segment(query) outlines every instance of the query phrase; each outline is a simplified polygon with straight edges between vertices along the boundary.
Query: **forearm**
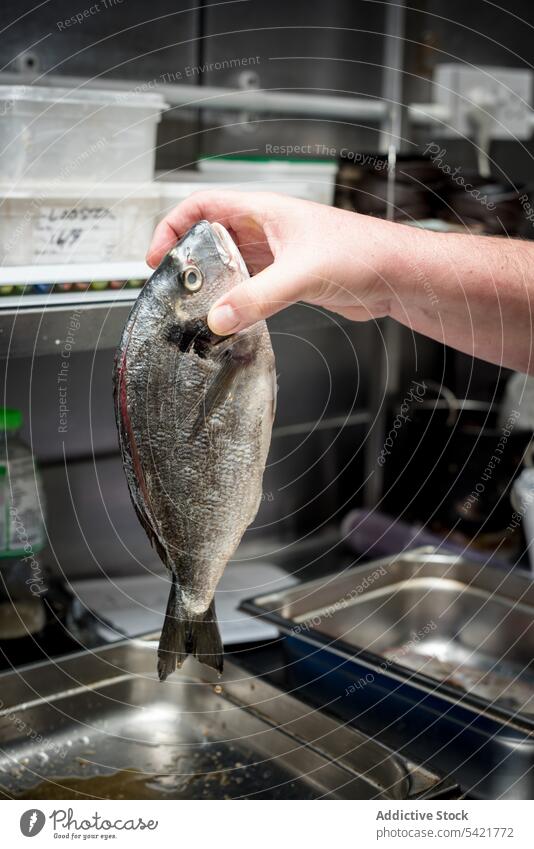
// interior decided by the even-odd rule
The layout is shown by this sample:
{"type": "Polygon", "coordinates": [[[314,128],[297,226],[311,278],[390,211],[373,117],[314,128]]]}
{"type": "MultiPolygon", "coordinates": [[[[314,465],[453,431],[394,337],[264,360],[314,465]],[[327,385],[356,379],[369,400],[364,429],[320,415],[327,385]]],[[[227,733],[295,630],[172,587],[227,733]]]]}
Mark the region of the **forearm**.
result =
{"type": "Polygon", "coordinates": [[[476,357],[524,372],[534,372],[534,358],[532,350],[532,308],[534,304],[534,244],[525,241],[458,234],[439,234],[399,225],[396,239],[385,275],[391,294],[389,314],[404,325],[476,357]]]}
{"type": "Polygon", "coordinates": [[[158,226],[150,252],[150,263],[155,266],[180,235],[201,218],[222,223],[234,236],[254,277],[222,296],[211,308],[207,321],[213,332],[222,335],[235,333],[299,300],[329,309],[353,320],[363,321],[389,315],[416,331],[477,357],[518,370],[533,372],[531,303],[534,304],[534,243],[500,238],[434,233],[276,194],[221,191],[199,192],[180,205],[158,226]]]}

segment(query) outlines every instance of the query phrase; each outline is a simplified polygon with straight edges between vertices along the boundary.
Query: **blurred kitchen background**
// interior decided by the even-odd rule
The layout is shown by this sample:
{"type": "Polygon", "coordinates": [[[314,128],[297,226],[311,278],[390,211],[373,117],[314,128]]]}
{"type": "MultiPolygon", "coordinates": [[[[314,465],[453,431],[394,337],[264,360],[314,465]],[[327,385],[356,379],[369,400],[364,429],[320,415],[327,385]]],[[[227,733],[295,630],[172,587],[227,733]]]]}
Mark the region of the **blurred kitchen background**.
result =
{"type": "MultiPolygon", "coordinates": [[[[153,227],[166,211],[201,185],[272,189],[422,226],[530,238],[529,191],[534,179],[531,48],[534,11],[528,0],[513,0],[503,11],[490,4],[437,0],[409,4],[348,0],[321,3],[248,0],[224,3],[126,0],[102,0],[92,6],[61,0],[35,8],[33,2],[5,0],[1,11],[0,218],[0,348],[4,406],[22,412],[21,440],[33,451],[43,479],[46,543],[38,558],[46,571],[46,638],[38,615],[32,636],[0,634],[8,665],[103,639],[70,583],[98,579],[111,586],[116,580],[160,571],[159,563],[135,517],[118,456],[111,387],[114,350],[133,300],[149,272],[143,261],[153,227]],[[455,169],[492,201],[491,210],[450,178],[455,169]]],[[[270,321],[279,377],[278,409],[262,506],[237,555],[245,591],[257,585],[246,569],[258,561],[278,564],[298,580],[428,538],[528,568],[521,522],[510,533],[512,484],[527,461],[532,422],[527,409],[510,436],[506,456],[483,495],[468,512],[464,503],[479,480],[508,415],[527,384],[504,369],[477,361],[385,321],[356,324],[299,304],[270,321]],[[415,381],[425,387],[385,464],[377,461],[398,409],[415,381]],[[374,511],[354,532],[343,520],[353,510],[374,511]],[[416,528],[435,536],[415,537],[416,528]]]]}
{"type": "MultiPolygon", "coordinates": [[[[2,392],[0,466],[0,666],[4,670],[1,709],[28,701],[18,676],[21,666],[160,629],[169,582],[132,509],[118,452],[111,383],[114,352],[127,316],[150,270],[143,261],[155,224],[174,206],[201,186],[277,191],[418,227],[529,239],[534,231],[534,111],[531,56],[534,7],[528,0],[512,0],[502,9],[484,0],[414,0],[409,4],[376,0],[181,2],[177,0],[56,0],[52,3],[4,0],[0,14],[0,345],[2,392]]],[[[531,438],[534,427],[534,392],[530,378],[461,354],[386,320],[357,324],[301,303],[269,320],[278,373],[278,407],[260,511],[221,581],[216,603],[227,657],[291,693],[302,691],[312,704],[331,709],[375,738],[455,779],[475,796],[531,798],[534,785],[532,626],[534,606],[528,545],[534,532],[531,438]],[[329,607],[365,581],[368,591],[330,617],[329,607]],[[327,609],[320,627],[298,630],[317,607],[327,609]],[[433,546],[421,556],[403,554],[420,545],[433,546]],[[377,574],[371,561],[379,556],[388,564],[377,574]],[[319,578],[309,592],[294,585],[319,578]],[[360,686],[372,668],[373,686],[360,686]]],[[[24,787],[22,734],[7,717],[1,731],[14,794],[24,787]]],[[[53,693],[56,666],[26,671],[32,692],[53,693]]],[[[68,677],[79,662],[81,682],[101,681],[88,653],[62,663],[68,677]]],[[[48,735],[64,728],[52,710],[48,735]]],[[[440,305],[423,279],[431,310],[440,305]]]]}

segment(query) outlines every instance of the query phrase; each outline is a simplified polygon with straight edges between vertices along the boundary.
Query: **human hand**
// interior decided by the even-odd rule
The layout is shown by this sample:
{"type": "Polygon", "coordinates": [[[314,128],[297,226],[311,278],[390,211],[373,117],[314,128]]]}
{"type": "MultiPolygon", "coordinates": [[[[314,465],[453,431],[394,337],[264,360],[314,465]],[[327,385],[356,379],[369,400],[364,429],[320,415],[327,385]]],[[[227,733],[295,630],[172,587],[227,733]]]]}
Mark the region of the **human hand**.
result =
{"type": "Polygon", "coordinates": [[[154,268],[181,236],[198,220],[218,221],[227,228],[238,246],[253,277],[224,295],[211,308],[208,318],[210,329],[219,335],[233,333],[269,316],[298,301],[319,305],[353,320],[366,320],[388,314],[391,294],[386,283],[391,244],[398,226],[382,221],[324,205],[267,192],[250,193],[221,189],[194,193],[166,216],[156,229],[147,257],[148,263],[154,268]]]}

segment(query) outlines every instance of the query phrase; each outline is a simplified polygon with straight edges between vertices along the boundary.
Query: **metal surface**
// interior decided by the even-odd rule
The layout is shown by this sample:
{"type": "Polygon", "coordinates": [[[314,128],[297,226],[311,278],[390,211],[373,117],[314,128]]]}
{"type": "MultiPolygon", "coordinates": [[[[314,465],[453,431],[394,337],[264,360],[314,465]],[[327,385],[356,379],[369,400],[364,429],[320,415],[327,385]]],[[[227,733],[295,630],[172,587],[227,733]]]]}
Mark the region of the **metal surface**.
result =
{"type": "MultiPolygon", "coordinates": [[[[364,504],[369,507],[376,507],[384,490],[384,469],[376,461],[385,441],[386,425],[392,398],[398,390],[401,364],[401,345],[402,331],[398,322],[386,320],[380,322],[381,332],[376,338],[375,360],[378,379],[373,380],[370,389],[370,408],[373,420],[365,451],[365,479],[364,504]]],[[[403,69],[406,13],[404,0],[393,0],[386,5],[384,44],[383,97],[389,108],[389,114],[380,139],[380,149],[387,153],[388,158],[386,218],[393,222],[395,211],[396,164],[398,152],[402,149],[404,108],[403,103],[403,69]]]]}
{"type": "MultiPolygon", "coordinates": [[[[243,608],[276,623],[283,634],[289,687],[368,734],[378,735],[386,744],[456,779],[466,793],[476,798],[531,799],[534,792],[534,717],[501,700],[506,687],[510,693],[515,678],[531,688],[532,641],[533,585],[524,574],[506,572],[423,550],[388,558],[319,581],[304,583],[291,595],[282,592],[246,603],[243,608]],[[430,675],[438,669],[415,672],[405,659],[422,658],[427,639],[429,649],[446,647],[456,671],[466,669],[466,659],[476,662],[475,673],[506,675],[507,682],[493,677],[491,699],[451,684],[449,666],[446,683],[430,675]],[[334,633],[337,614],[347,611],[353,618],[340,639],[323,633],[323,627],[334,633]],[[414,580],[414,593],[406,587],[414,580]]],[[[522,689],[513,694],[522,698],[522,689]]]]}
{"type": "MultiPolygon", "coordinates": [[[[164,118],[175,119],[177,115],[173,108],[206,109],[213,111],[247,111],[262,114],[274,114],[292,116],[302,116],[379,123],[389,120],[391,112],[387,102],[373,98],[311,94],[306,91],[302,93],[273,90],[246,89],[218,86],[195,86],[146,80],[135,85],[128,81],[116,79],[78,77],[55,74],[39,76],[3,71],[0,75],[0,84],[7,85],[15,84],[66,87],[74,89],[85,88],[128,92],[142,90],[163,95],[170,109],[162,114],[164,118]]],[[[411,122],[419,126],[435,125],[440,126],[451,119],[450,109],[442,104],[426,103],[414,103],[406,106],[407,114],[411,122]]],[[[534,112],[531,119],[534,126],[534,112]]]]}
{"type": "MultiPolygon", "coordinates": [[[[406,72],[406,99],[409,103],[433,100],[433,73],[437,64],[451,60],[451,54],[455,62],[468,63],[473,67],[482,66],[528,68],[532,26],[534,22],[534,8],[530,0],[511,0],[499,7],[475,2],[467,3],[463,0],[429,0],[423,4],[410,4],[407,17],[406,72]]],[[[534,177],[534,138],[524,142],[513,143],[494,141],[491,148],[494,175],[520,182],[530,182],[534,177]]],[[[460,138],[446,145],[452,167],[461,166],[462,172],[476,168],[476,149],[471,140],[460,138]]],[[[409,139],[425,148],[432,139],[428,127],[417,128],[413,124],[409,139]]],[[[438,121],[449,123],[448,116],[437,116],[438,121]]]]}
{"type": "MultiPolygon", "coordinates": [[[[370,3],[359,0],[338,0],[330,6],[298,0],[292,3],[274,0],[267,4],[259,0],[251,0],[247,3],[227,5],[208,4],[204,12],[202,58],[206,68],[202,83],[209,86],[235,87],[241,83],[242,70],[223,64],[231,58],[258,57],[253,67],[256,77],[255,87],[269,91],[297,92],[303,97],[307,94],[321,97],[380,101],[381,93],[384,8],[382,3],[370,3]]],[[[270,145],[304,145],[306,155],[335,157],[343,147],[353,150],[368,150],[376,147],[379,131],[376,120],[371,122],[362,118],[277,115],[270,117],[256,111],[252,102],[251,108],[223,115],[205,110],[202,116],[203,135],[200,139],[202,153],[210,154],[246,149],[259,155],[269,155],[270,145]]]]}
{"type": "MultiPolygon", "coordinates": [[[[113,365],[113,355],[129,311],[129,304],[97,304],[82,310],[78,328],[71,333],[71,317],[77,310],[77,304],[43,312],[4,316],[3,353],[9,349],[11,326],[16,325],[9,356],[0,369],[7,404],[22,409],[24,420],[23,437],[39,460],[56,464],[43,469],[48,508],[47,527],[51,545],[41,558],[72,579],[103,573],[109,576],[131,574],[152,566],[154,555],[137,522],[118,459],[110,379],[113,365]],[[60,421],[58,377],[64,371],[63,344],[70,334],[74,337],[67,375],[67,422],[60,421]],[[34,348],[49,355],[31,357],[34,348]]],[[[369,418],[366,413],[367,385],[373,374],[364,368],[375,327],[339,320],[304,305],[294,305],[268,321],[276,353],[279,389],[277,414],[269,464],[264,480],[264,494],[257,519],[246,535],[247,546],[262,543],[262,557],[278,556],[280,550],[293,554],[299,538],[305,542],[340,521],[351,505],[360,503],[362,453],[369,418]]],[[[290,561],[288,569],[301,569],[307,564],[290,561]]]]}
{"type": "Polygon", "coordinates": [[[75,352],[89,351],[93,352],[114,347],[117,343],[135,298],[135,290],[132,290],[132,296],[124,301],[111,295],[101,303],[85,300],[81,294],[78,303],[69,297],[70,302],[61,306],[49,306],[45,309],[41,306],[31,307],[9,308],[0,310],[0,358],[33,357],[49,354],[56,354],[61,364],[61,353],[74,316],[79,325],[76,329],[75,352]]]}
{"type": "Polygon", "coordinates": [[[249,608],[279,622],[293,635],[320,636],[321,642],[346,652],[348,656],[357,653],[394,675],[399,675],[453,703],[461,699],[462,706],[488,715],[510,727],[534,728],[534,585],[527,576],[466,562],[457,557],[437,554],[431,549],[382,560],[349,570],[327,581],[308,582],[288,591],[254,599],[249,608]]]}
{"type": "Polygon", "coordinates": [[[77,21],[76,14],[85,10],[73,7],[71,0],[57,0],[37,6],[32,0],[6,0],[2,5],[3,37],[0,46],[0,66],[11,71],[89,76],[102,75],[132,80],[157,78],[166,71],[175,72],[196,64],[198,56],[198,36],[199,2],[189,0],[185,3],[174,0],[155,0],[149,8],[143,3],[123,4],[119,3],[93,7],[77,21]],[[25,60],[29,53],[34,59],[32,66],[25,60]]]}
{"type": "MultiPolygon", "coordinates": [[[[143,261],[129,261],[125,262],[93,263],[71,263],[49,266],[40,264],[28,266],[4,266],[0,268],[0,284],[10,284],[49,283],[119,280],[148,277],[152,272],[151,268],[143,261]]],[[[12,303],[11,299],[4,296],[0,302],[0,309],[12,303]]],[[[42,306],[46,305],[46,301],[42,301],[42,306]]]]}
{"type": "MultiPolygon", "coordinates": [[[[382,121],[388,117],[388,105],[379,100],[346,96],[318,95],[292,92],[210,86],[195,86],[146,80],[134,86],[129,82],[113,79],[73,77],[53,74],[39,77],[4,72],[0,74],[0,84],[17,84],[67,87],[76,90],[80,88],[126,91],[146,90],[152,93],[162,94],[170,107],[184,107],[222,111],[249,111],[296,116],[313,116],[323,118],[378,122],[382,121]]],[[[175,118],[175,113],[171,111],[163,114],[175,118]]]]}
{"type": "MultiPolygon", "coordinates": [[[[401,147],[403,133],[402,129],[404,108],[403,95],[403,75],[406,9],[404,0],[391,0],[386,5],[384,56],[383,89],[383,97],[389,108],[389,124],[381,140],[381,150],[394,158],[401,147]]],[[[388,192],[388,220],[394,220],[391,207],[394,201],[394,196],[388,192]]],[[[389,185],[394,187],[394,163],[389,162],[393,167],[388,170],[388,177],[393,172],[389,185]]]]}
{"type": "Polygon", "coordinates": [[[402,799],[451,794],[455,785],[396,755],[378,743],[328,717],[230,664],[220,680],[193,662],[162,686],[154,677],[155,645],[150,642],[135,641],[1,675],[2,707],[0,714],[0,787],[7,798],[243,798],[369,798],[402,799]]]}

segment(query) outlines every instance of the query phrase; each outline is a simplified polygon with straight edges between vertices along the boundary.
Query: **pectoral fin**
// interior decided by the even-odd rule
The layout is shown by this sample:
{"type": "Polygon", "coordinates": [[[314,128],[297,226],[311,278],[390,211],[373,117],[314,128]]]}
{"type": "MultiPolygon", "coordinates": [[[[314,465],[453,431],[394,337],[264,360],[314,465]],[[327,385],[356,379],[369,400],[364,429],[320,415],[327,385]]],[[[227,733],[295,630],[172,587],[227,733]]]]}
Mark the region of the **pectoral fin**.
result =
{"type": "Polygon", "coordinates": [[[219,366],[214,372],[213,376],[207,385],[206,390],[200,403],[196,419],[192,429],[192,434],[196,435],[207,422],[215,410],[220,407],[231,394],[236,383],[244,369],[250,364],[254,356],[248,338],[237,335],[220,343],[214,351],[214,359],[219,362],[219,366]]]}

